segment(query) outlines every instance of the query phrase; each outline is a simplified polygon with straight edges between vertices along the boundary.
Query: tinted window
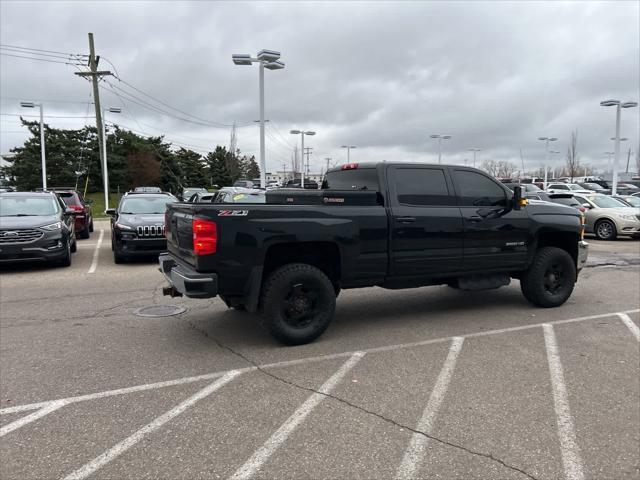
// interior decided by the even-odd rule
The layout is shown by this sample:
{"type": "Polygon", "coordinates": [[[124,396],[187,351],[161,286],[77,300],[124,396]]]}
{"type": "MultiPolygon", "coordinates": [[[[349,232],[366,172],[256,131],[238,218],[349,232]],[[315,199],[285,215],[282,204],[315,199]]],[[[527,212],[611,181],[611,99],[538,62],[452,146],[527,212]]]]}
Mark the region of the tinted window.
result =
{"type": "Polygon", "coordinates": [[[415,205],[455,205],[455,201],[450,195],[443,170],[437,169],[413,168],[398,168],[395,172],[396,187],[398,202],[402,204],[415,205]]]}
{"type": "Polygon", "coordinates": [[[377,191],[379,190],[377,170],[372,168],[367,168],[363,169],[359,169],[332,171],[327,174],[322,186],[323,189],[340,190],[368,190],[377,191]]]}
{"type": "Polygon", "coordinates": [[[459,190],[458,194],[462,205],[469,206],[502,206],[506,205],[506,192],[498,184],[487,177],[477,172],[461,170],[455,170],[456,183],[459,190]]]}
{"type": "Polygon", "coordinates": [[[574,207],[579,207],[581,204],[573,197],[569,198],[554,198],[553,201],[554,203],[561,204],[574,207]]]}
{"type": "Polygon", "coordinates": [[[59,210],[55,199],[51,196],[47,196],[29,197],[25,196],[5,197],[0,197],[0,216],[48,216],[56,214],[59,210]]]}
{"type": "Polygon", "coordinates": [[[569,190],[569,186],[564,184],[555,184],[548,187],[549,188],[554,189],[565,190],[569,190]]]}
{"type": "Polygon", "coordinates": [[[64,202],[67,206],[76,205],[80,205],[80,202],[75,193],[71,192],[59,192],[58,194],[59,196],[64,202]]]}

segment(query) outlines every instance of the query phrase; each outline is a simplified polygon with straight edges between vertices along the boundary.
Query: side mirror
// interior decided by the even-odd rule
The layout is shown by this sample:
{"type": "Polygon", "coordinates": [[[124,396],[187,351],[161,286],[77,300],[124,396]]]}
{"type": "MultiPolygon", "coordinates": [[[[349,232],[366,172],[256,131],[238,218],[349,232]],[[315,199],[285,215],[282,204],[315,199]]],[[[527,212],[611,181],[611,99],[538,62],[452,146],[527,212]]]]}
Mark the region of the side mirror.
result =
{"type": "Polygon", "coordinates": [[[592,208],[591,204],[585,202],[585,203],[582,204],[582,208],[583,207],[587,209],[591,209],[592,208]]]}
{"type": "Polygon", "coordinates": [[[116,209],[114,208],[110,208],[105,211],[106,214],[111,216],[115,216],[116,212],[116,209]]]}
{"type": "Polygon", "coordinates": [[[522,191],[522,187],[518,185],[514,187],[514,194],[512,200],[512,206],[513,210],[520,210],[522,206],[526,205],[528,202],[527,200],[523,198],[522,191]]]}

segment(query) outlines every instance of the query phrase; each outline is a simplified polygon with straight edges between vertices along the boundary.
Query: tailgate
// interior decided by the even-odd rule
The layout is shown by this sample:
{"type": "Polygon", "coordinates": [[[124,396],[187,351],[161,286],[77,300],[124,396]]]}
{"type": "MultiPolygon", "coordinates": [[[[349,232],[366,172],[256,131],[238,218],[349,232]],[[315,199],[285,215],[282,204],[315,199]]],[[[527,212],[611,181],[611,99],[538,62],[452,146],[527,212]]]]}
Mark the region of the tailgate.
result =
{"type": "Polygon", "coordinates": [[[191,265],[195,265],[195,256],[193,252],[193,240],[192,221],[195,215],[195,210],[193,205],[175,203],[167,205],[165,229],[167,240],[167,248],[170,253],[187,263],[191,265]]]}

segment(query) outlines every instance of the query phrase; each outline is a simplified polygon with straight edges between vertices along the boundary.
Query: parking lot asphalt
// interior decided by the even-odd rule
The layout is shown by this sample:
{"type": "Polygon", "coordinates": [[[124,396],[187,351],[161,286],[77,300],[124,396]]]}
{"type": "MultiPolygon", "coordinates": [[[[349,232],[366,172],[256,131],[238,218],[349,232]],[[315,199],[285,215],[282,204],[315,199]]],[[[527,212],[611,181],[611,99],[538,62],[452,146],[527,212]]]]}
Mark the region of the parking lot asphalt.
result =
{"type": "Polygon", "coordinates": [[[539,309],[526,304],[517,282],[496,291],[467,293],[441,287],[394,291],[372,288],[341,292],[333,325],[316,343],[286,348],[274,342],[253,315],[228,309],[219,299],[201,300],[162,297],[163,280],[153,260],[115,266],[111,257],[108,223],[99,221],[91,238],[81,241],[70,268],[19,265],[0,270],[0,475],[1,479],[244,478],[310,478],[609,479],[640,478],[640,241],[627,239],[607,243],[591,239],[590,261],[567,304],[555,309],[539,309]],[[188,309],[181,315],[160,318],[138,317],[133,312],[140,307],[172,304],[188,309]]]}

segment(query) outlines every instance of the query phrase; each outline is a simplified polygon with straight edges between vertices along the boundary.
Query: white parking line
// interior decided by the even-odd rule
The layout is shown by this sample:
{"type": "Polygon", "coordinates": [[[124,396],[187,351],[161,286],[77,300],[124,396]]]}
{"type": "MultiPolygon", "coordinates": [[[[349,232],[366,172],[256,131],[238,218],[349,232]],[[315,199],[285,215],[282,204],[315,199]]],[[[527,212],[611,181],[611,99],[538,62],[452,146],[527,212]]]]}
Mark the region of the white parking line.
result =
{"type": "Polygon", "coordinates": [[[84,479],[125,452],[145,437],[188,409],[200,400],[205,398],[238,376],[240,371],[232,371],[199,391],[172,409],[160,416],[108,450],[83,466],[79,469],[64,477],[64,480],[80,480],[84,479]]]}
{"type": "Polygon", "coordinates": [[[65,400],[60,400],[51,402],[34,412],[4,426],[0,428],[0,437],[20,428],[25,425],[45,416],[54,411],[68,404],[65,400]]]}
{"type": "Polygon", "coordinates": [[[566,480],[582,480],[584,476],[582,468],[582,462],[579,448],[577,444],[573,420],[569,406],[563,371],[553,326],[549,324],[544,324],[543,329],[552,386],[555,411],[562,458],[566,480]]]}
{"type": "Polygon", "coordinates": [[[634,336],[635,336],[636,340],[640,342],[640,329],[631,319],[626,313],[618,313],[617,315],[619,316],[622,321],[628,328],[634,336]]]}
{"type": "Polygon", "coordinates": [[[95,273],[97,267],[98,261],[99,253],[103,240],[104,234],[104,230],[100,230],[100,233],[98,241],[96,247],[94,251],[92,263],[88,271],[89,275],[95,273]]]}
{"type": "MultiPolygon", "coordinates": [[[[444,398],[460,352],[464,341],[463,337],[454,337],[447,356],[416,429],[427,434],[431,433],[440,406],[444,398]]],[[[396,478],[401,479],[409,479],[414,478],[424,455],[429,438],[415,432],[411,437],[410,443],[396,474],[396,478]]]]}
{"type": "Polygon", "coordinates": [[[317,390],[322,393],[313,393],[281,426],[230,478],[235,480],[251,478],[260,468],[264,463],[305,419],[312,410],[325,398],[326,394],[330,393],[341,380],[347,372],[351,370],[360,360],[365,354],[362,352],[356,352],[317,390]]]}
{"type": "MultiPolygon", "coordinates": [[[[69,403],[73,403],[107,397],[163,388],[178,385],[187,384],[219,377],[225,374],[229,371],[220,371],[201,375],[145,384],[76,396],[2,408],[0,410],[0,415],[9,414],[38,409],[58,400],[63,400],[69,403]]],[[[543,323],[539,323],[515,327],[485,331],[457,336],[464,338],[472,338],[538,328],[544,325],[558,325],[599,319],[623,314],[638,313],[640,309],[635,309],[622,312],[607,313],[543,323]]],[[[282,361],[259,365],[259,368],[264,369],[285,367],[342,358],[353,355],[355,351],[348,351],[339,353],[306,357],[298,359],[282,361]]],[[[414,342],[362,349],[361,351],[368,354],[379,353],[401,349],[417,347],[453,341],[453,337],[449,336],[414,342]]],[[[238,369],[243,373],[256,370],[257,366],[238,369]]]]}

